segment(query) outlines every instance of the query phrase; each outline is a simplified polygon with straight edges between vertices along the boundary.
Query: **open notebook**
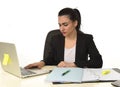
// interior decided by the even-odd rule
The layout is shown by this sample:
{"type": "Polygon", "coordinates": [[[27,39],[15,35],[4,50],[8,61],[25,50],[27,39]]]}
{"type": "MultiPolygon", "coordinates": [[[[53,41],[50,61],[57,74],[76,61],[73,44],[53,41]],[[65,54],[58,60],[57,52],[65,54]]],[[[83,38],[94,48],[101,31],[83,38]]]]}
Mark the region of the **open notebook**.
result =
{"type": "Polygon", "coordinates": [[[47,76],[46,81],[51,82],[64,82],[62,83],[67,82],[80,82],[78,83],[85,82],[89,82],[104,81],[111,81],[120,80],[120,73],[113,69],[112,68],[110,69],[94,68],[90,69],[92,68],[62,68],[56,67],[58,68],[53,69],[53,71],[47,76]]]}
{"type": "Polygon", "coordinates": [[[50,72],[50,70],[36,69],[28,69],[20,68],[18,59],[16,49],[15,44],[11,43],[0,42],[0,57],[1,65],[4,71],[8,72],[14,75],[22,78],[27,77],[38,75],[40,75],[45,74],[50,72]]]}

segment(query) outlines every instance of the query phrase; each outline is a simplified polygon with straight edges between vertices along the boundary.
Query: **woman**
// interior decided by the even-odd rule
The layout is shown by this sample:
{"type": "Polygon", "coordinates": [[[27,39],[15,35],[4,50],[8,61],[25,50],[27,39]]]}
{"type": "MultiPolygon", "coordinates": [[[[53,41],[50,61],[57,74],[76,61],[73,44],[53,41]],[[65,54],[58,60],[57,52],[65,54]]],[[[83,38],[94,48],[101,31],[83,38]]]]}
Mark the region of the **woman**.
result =
{"type": "MultiPolygon", "coordinates": [[[[36,67],[40,68],[46,65],[57,65],[59,67],[78,67],[85,68],[83,67],[94,68],[101,68],[103,63],[102,58],[97,49],[93,40],[93,39],[92,35],[88,34],[84,34],[84,33],[80,31],[81,20],[81,16],[79,11],[76,9],[69,8],[65,8],[61,10],[60,11],[58,14],[58,22],[61,34],[56,35],[52,37],[52,41],[50,43],[50,48],[51,50],[47,53],[48,55],[43,57],[45,58],[41,61],[36,63],[30,64],[24,68],[31,68],[36,67]]],[[[44,55],[46,55],[45,52],[44,55]]]]}

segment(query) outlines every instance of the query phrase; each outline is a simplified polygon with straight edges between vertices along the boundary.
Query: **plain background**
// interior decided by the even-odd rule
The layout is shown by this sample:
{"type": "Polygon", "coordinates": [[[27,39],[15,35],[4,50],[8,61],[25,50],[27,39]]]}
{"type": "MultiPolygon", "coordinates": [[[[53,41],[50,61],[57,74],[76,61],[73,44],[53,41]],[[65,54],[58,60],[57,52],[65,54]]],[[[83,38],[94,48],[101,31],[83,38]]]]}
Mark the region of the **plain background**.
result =
{"type": "Polygon", "coordinates": [[[103,63],[103,68],[116,67],[120,67],[120,39],[119,40],[120,34],[120,1],[118,0],[0,0],[0,42],[6,42],[15,43],[16,45],[20,63],[21,66],[24,66],[30,63],[37,62],[43,59],[43,54],[45,39],[47,34],[50,30],[57,29],[59,28],[58,23],[58,17],[57,17],[59,10],[60,10],[65,7],[70,7],[79,9],[81,13],[82,21],[81,30],[86,33],[91,34],[93,35],[95,43],[98,49],[102,56],[104,64],[103,63]]]}

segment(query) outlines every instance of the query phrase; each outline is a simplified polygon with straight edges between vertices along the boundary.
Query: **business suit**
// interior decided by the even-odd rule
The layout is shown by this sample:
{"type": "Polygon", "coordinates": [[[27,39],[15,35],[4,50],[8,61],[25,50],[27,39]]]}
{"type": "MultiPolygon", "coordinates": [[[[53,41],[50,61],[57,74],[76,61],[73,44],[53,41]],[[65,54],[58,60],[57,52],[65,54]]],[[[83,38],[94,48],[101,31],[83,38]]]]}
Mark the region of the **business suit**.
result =
{"type": "MultiPolygon", "coordinates": [[[[74,63],[79,67],[84,68],[82,67],[94,68],[98,68],[102,67],[103,62],[102,59],[101,55],[100,55],[98,50],[97,49],[93,40],[93,39],[92,35],[81,33],[83,32],[78,31],[77,34],[76,50],[75,61],[74,63]],[[88,60],[88,55],[90,58],[90,60],[88,60]]],[[[64,61],[64,46],[65,40],[64,36],[61,33],[57,34],[51,37],[51,39],[48,44],[49,45],[47,49],[46,44],[45,46],[44,53],[44,57],[43,61],[44,61],[46,65],[56,65],[62,61],[64,61]]],[[[60,32],[59,29],[58,31],[60,32]]],[[[46,42],[47,44],[47,41],[46,42]]]]}

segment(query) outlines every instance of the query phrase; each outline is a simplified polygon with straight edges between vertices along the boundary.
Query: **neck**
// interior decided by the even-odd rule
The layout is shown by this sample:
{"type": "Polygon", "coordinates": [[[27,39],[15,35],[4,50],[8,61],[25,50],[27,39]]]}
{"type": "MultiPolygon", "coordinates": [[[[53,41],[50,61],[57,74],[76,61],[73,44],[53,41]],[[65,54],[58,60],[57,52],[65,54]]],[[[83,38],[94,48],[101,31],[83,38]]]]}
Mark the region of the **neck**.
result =
{"type": "Polygon", "coordinates": [[[65,38],[69,40],[75,40],[77,37],[77,31],[75,30],[73,30],[70,35],[66,36],[65,38]]]}

